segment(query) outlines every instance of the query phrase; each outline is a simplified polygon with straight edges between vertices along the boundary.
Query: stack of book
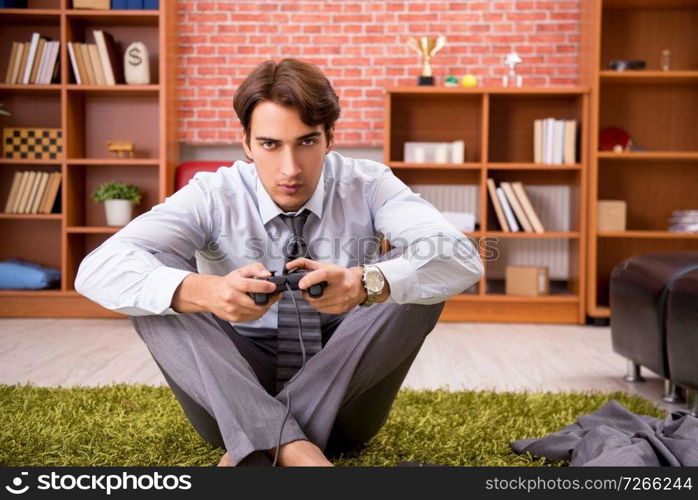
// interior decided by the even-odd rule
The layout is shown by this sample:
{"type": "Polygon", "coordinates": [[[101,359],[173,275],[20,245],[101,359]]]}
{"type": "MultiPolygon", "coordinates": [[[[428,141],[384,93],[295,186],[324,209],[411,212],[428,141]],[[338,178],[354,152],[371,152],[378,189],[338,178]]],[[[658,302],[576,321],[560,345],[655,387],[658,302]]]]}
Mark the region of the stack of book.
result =
{"type": "Polygon", "coordinates": [[[577,156],[577,120],[559,120],[552,118],[534,120],[534,163],[539,164],[575,164],[577,156]]]}
{"type": "Polygon", "coordinates": [[[158,10],[159,0],[78,0],[73,0],[73,9],[117,10],[126,9],[133,10],[153,9],[158,10]]]}
{"type": "Polygon", "coordinates": [[[106,85],[111,86],[124,82],[123,67],[122,60],[118,53],[117,46],[112,35],[105,31],[99,30],[93,30],[95,43],[86,43],[68,42],[68,51],[75,79],[78,84],[93,85],[106,85]]]}
{"type": "Polygon", "coordinates": [[[43,36],[37,32],[33,32],[30,42],[14,41],[12,44],[9,61],[6,68],[5,79],[5,84],[50,84],[59,77],[59,54],[60,42],[43,36]]]}
{"type": "Polygon", "coordinates": [[[490,199],[493,205],[501,229],[505,232],[527,232],[544,233],[545,230],[525,191],[521,182],[501,182],[498,188],[493,179],[488,178],[487,185],[490,199]]]}
{"type": "Polygon", "coordinates": [[[674,210],[669,221],[669,232],[683,232],[698,233],[698,210],[674,210]]]}
{"type": "Polygon", "coordinates": [[[157,10],[159,7],[159,0],[111,0],[111,9],[132,9],[141,10],[145,9],[152,10],[157,10]]]}
{"type": "Polygon", "coordinates": [[[27,0],[0,0],[0,8],[27,8],[28,4],[27,0]]]}
{"type": "Polygon", "coordinates": [[[42,214],[51,213],[55,207],[60,213],[60,203],[56,203],[61,181],[61,172],[27,171],[16,171],[13,178],[5,207],[5,213],[29,214],[42,214]]]}

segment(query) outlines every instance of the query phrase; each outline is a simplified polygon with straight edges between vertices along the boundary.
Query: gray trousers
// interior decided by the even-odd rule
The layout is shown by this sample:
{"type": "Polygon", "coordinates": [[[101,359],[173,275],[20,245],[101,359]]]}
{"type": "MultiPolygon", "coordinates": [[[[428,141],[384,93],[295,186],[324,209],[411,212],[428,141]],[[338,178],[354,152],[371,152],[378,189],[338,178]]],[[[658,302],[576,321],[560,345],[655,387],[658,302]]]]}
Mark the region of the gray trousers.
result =
{"type": "MultiPolygon", "coordinates": [[[[266,451],[276,446],[286,409],[287,396],[291,396],[291,411],[284,427],[281,444],[300,439],[308,439],[330,456],[359,447],[376,434],[385,422],[396,395],[427,334],[433,329],[444,306],[442,302],[434,305],[402,304],[375,304],[366,308],[357,306],[342,315],[323,315],[323,349],[308,360],[302,373],[279,393],[275,393],[276,369],[274,355],[252,339],[237,332],[234,326],[210,313],[170,315],[134,316],[130,318],[138,334],[145,343],[195,430],[207,442],[226,449],[235,465],[267,465],[271,463],[266,451]]],[[[154,254],[162,263],[171,267],[196,271],[191,263],[170,254],[154,254]]]]}

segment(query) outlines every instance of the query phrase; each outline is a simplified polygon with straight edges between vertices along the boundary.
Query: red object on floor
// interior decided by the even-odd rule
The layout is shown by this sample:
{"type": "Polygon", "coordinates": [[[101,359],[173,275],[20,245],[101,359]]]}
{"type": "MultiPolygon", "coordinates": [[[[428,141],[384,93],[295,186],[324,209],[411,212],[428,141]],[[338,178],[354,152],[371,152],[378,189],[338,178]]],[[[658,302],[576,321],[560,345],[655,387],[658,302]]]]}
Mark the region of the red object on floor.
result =
{"type": "Polygon", "coordinates": [[[175,190],[178,190],[187,184],[196,173],[200,171],[206,171],[215,172],[222,166],[230,166],[233,162],[220,160],[222,161],[190,161],[181,163],[177,168],[175,176],[175,190]]]}

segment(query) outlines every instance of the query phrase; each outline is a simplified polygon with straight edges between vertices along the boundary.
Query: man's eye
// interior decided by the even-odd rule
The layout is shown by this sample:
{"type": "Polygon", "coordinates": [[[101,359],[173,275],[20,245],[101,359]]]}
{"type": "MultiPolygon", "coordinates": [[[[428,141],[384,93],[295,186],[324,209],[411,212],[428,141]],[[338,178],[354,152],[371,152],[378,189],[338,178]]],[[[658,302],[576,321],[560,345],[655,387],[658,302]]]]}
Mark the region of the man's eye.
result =
{"type": "Polygon", "coordinates": [[[305,139],[301,142],[305,146],[311,146],[317,143],[317,139],[313,138],[308,138],[310,139],[305,139]]]}
{"type": "Polygon", "coordinates": [[[275,143],[271,141],[262,141],[261,143],[260,141],[260,146],[265,149],[272,149],[275,145],[275,143]]]}

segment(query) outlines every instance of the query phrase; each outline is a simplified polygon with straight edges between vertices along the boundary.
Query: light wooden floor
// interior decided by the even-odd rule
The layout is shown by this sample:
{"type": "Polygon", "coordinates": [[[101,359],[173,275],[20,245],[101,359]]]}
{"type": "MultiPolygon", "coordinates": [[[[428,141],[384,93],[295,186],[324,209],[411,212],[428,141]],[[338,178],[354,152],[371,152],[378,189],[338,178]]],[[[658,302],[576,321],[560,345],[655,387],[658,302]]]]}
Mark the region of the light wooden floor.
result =
{"type": "MultiPolygon", "coordinates": [[[[496,391],[532,392],[543,391],[622,391],[643,396],[664,409],[672,410],[680,407],[662,402],[663,380],[645,369],[647,381],[641,385],[624,382],[625,360],[611,351],[610,328],[566,325],[457,323],[439,323],[427,339],[404,383],[404,388],[447,388],[451,390],[469,390],[492,389],[496,391]]],[[[0,383],[9,384],[31,382],[39,386],[106,385],[112,383],[141,383],[157,385],[166,384],[150,354],[127,320],[71,319],[0,319],[0,383]]]]}

